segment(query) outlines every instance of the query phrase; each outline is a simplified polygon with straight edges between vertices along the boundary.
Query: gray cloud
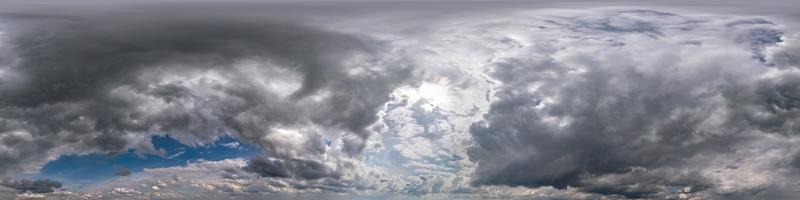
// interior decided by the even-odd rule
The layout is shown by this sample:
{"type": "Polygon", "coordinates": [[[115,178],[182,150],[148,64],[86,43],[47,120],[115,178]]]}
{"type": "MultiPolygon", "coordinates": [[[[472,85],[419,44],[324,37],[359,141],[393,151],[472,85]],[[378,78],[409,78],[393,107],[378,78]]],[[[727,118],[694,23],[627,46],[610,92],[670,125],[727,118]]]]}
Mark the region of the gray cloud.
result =
{"type": "Polygon", "coordinates": [[[582,179],[578,185],[580,191],[608,195],[616,195],[633,199],[659,197],[667,197],[671,195],[682,193],[695,193],[705,191],[714,186],[712,182],[704,178],[698,171],[688,172],[672,169],[665,170],[665,169],[648,170],[641,167],[633,167],[628,172],[608,174],[596,177],[581,177],[582,179]]]}
{"type": "Polygon", "coordinates": [[[718,155],[730,152],[743,142],[759,139],[761,134],[793,134],[797,115],[794,94],[794,76],[787,72],[776,72],[784,76],[763,79],[757,76],[770,70],[768,65],[759,64],[759,51],[749,52],[750,47],[759,50],[780,42],[780,33],[761,19],[739,20],[727,23],[704,21],[687,16],[647,12],[608,12],[595,17],[576,16],[554,19],[539,29],[555,29],[554,33],[569,39],[545,41],[526,56],[500,59],[491,66],[491,75],[502,84],[493,95],[494,100],[484,120],[473,124],[470,131],[476,144],[469,151],[470,159],[478,164],[473,182],[477,185],[550,186],[558,188],[577,187],[582,191],[636,198],[662,196],[680,192],[670,188],[690,188],[693,194],[716,186],[699,171],[707,168],[692,158],[718,155]],[[709,41],[686,37],[695,31],[717,36],[709,41]],[[735,45],[740,49],[732,51],[721,50],[718,45],[735,45]],[[654,44],[660,45],[658,50],[639,50],[654,44]],[[700,41],[697,47],[682,40],[700,41]]]}
{"type": "Polygon", "coordinates": [[[329,167],[321,163],[311,160],[294,159],[288,160],[271,159],[269,158],[257,157],[251,159],[248,164],[244,169],[248,171],[254,172],[262,176],[267,177],[291,178],[314,179],[318,179],[327,177],[336,178],[342,176],[329,167]]]}
{"type": "Polygon", "coordinates": [[[12,180],[6,179],[0,185],[10,188],[14,189],[21,192],[46,193],[54,192],[57,188],[58,189],[62,187],[62,183],[55,181],[46,179],[42,180],[32,180],[28,179],[16,180],[12,180]]]}
{"type": "Polygon", "coordinates": [[[23,16],[12,14],[3,15],[4,59],[0,81],[0,140],[4,148],[16,149],[12,152],[0,151],[0,174],[7,175],[31,166],[61,152],[105,152],[113,154],[132,148],[141,154],[163,154],[149,143],[149,134],[166,133],[186,144],[207,143],[224,134],[231,134],[245,142],[262,146],[272,157],[317,159],[327,151],[319,148],[323,138],[343,141],[342,146],[330,147],[347,155],[358,155],[370,134],[366,127],[378,118],[374,115],[387,99],[390,92],[410,75],[410,69],[401,61],[386,57],[381,43],[364,37],[344,34],[302,26],[294,22],[271,20],[265,16],[208,15],[185,13],[167,16],[162,13],[134,18],[123,15],[89,13],[70,17],[29,14],[23,16]],[[280,140],[263,139],[276,128],[290,129],[314,126],[320,130],[298,133],[312,138],[304,141],[317,148],[286,149],[297,147],[280,140]]]}
{"type": "MultiPolygon", "coordinates": [[[[450,192],[474,198],[582,199],[667,198],[790,198],[796,195],[798,154],[795,128],[800,105],[797,36],[773,16],[695,15],[663,10],[605,8],[601,9],[506,12],[530,4],[512,3],[492,7],[485,3],[451,5],[438,3],[301,7],[263,5],[246,2],[238,4],[169,7],[137,6],[131,11],[102,4],[100,11],[76,6],[49,15],[41,10],[7,11],[0,18],[0,162],[0,177],[31,169],[64,153],[99,152],[113,154],[135,149],[138,154],[167,155],[150,144],[150,134],[167,134],[189,145],[208,143],[227,133],[266,152],[248,161],[240,159],[189,163],[185,166],[145,170],[97,187],[99,194],[120,198],[252,198],[316,191],[341,193],[364,189],[415,194],[450,192]],[[423,66],[424,76],[416,77],[409,64],[423,66]],[[385,136],[370,139],[370,131],[379,129],[385,136]],[[398,105],[382,110],[390,96],[398,105]],[[357,157],[365,148],[374,148],[369,156],[357,157]],[[380,115],[384,126],[371,127],[380,115]]],[[[770,13],[776,9],[747,8],[743,12],[770,13]]],[[[60,192],[47,195],[95,195],[60,192]]],[[[701,8],[732,11],[736,8],[701,8]]]]}
{"type": "Polygon", "coordinates": [[[114,174],[118,176],[128,176],[132,173],[129,169],[122,167],[120,167],[116,169],[114,174]]]}
{"type": "Polygon", "coordinates": [[[767,57],[770,61],[772,63],[778,66],[787,67],[800,67],[800,58],[796,55],[800,55],[800,44],[798,44],[800,39],[800,35],[796,34],[783,35],[783,41],[780,45],[768,48],[767,51],[767,57]]]}

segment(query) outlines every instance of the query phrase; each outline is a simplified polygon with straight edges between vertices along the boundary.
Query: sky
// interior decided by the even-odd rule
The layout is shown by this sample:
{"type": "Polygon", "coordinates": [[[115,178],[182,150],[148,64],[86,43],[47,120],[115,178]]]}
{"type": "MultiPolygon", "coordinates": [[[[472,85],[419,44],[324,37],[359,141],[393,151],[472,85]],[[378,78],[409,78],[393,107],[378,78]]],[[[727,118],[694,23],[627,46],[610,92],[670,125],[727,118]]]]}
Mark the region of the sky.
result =
{"type": "Polygon", "coordinates": [[[528,1],[435,1],[98,1],[5,1],[0,7],[0,199],[596,199],[800,199],[800,26],[800,3],[793,1],[528,1]]]}

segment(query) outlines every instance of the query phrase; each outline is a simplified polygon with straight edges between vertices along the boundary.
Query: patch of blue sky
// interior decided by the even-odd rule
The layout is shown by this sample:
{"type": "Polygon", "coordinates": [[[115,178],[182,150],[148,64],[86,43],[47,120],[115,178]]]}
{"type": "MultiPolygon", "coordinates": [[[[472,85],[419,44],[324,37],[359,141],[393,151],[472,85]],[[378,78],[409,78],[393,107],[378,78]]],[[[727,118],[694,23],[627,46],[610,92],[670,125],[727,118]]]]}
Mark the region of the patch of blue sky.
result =
{"type": "Polygon", "coordinates": [[[183,144],[168,136],[157,136],[152,136],[152,143],[157,148],[165,150],[166,156],[147,155],[142,157],[135,154],[135,150],[130,150],[126,153],[118,155],[97,154],[79,155],[63,155],[57,159],[45,164],[39,173],[30,175],[26,178],[41,179],[45,178],[60,181],[67,185],[79,188],[83,186],[114,178],[118,169],[126,169],[134,173],[139,172],[146,168],[156,168],[186,165],[188,162],[202,160],[221,160],[233,158],[248,158],[261,153],[260,148],[242,143],[236,139],[228,136],[223,137],[211,144],[193,147],[183,144]]]}
{"type": "MultiPolygon", "coordinates": [[[[388,127],[387,131],[380,133],[382,144],[385,147],[377,151],[372,151],[365,153],[365,164],[386,168],[394,174],[400,176],[414,176],[428,174],[434,171],[440,173],[457,173],[461,168],[457,161],[464,159],[455,154],[450,154],[439,145],[446,145],[440,141],[443,135],[448,131],[452,131],[452,125],[441,127],[438,123],[443,120],[447,120],[452,116],[459,116],[459,114],[444,110],[438,107],[434,107],[433,110],[426,110],[422,106],[430,103],[427,100],[423,99],[415,102],[408,107],[409,102],[404,101],[400,103],[390,103],[387,107],[388,110],[397,109],[411,109],[411,121],[403,122],[399,122],[392,120],[386,120],[384,121],[388,127]],[[424,130],[416,136],[422,137],[434,144],[434,151],[442,154],[426,155],[420,155],[422,158],[409,158],[403,155],[398,148],[421,148],[408,144],[402,145],[398,147],[401,143],[410,138],[405,138],[407,134],[402,134],[398,131],[405,130],[400,126],[405,123],[413,123],[422,126],[424,130]],[[433,169],[421,169],[414,164],[429,164],[436,167],[433,169]]],[[[470,112],[479,112],[476,109],[470,112]]]]}
{"type": "Polygon", "coordinates": [[[364,153],[364,164],[372,166],[379,166],[384,168],[391,172],[395,175],[400,176],[411,176],[416,175],[412,168],[407,167],[405,164],[410,160],[404,157],[394,146],[400,143],[401,139],[402,138],[385,135],[382,139],[382,143],[385,148],[383,148],[378,151],[372,151],[364,153]]]}

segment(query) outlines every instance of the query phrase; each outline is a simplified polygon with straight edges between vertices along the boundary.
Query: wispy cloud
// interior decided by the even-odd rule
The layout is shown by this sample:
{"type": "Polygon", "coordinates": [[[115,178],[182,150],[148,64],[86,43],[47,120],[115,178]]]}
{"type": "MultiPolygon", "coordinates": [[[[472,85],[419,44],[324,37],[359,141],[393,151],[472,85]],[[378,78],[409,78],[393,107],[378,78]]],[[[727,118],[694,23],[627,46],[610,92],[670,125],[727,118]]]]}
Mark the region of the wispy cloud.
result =
{"type": "Polygon", "coordinates": [[[184,154],[185,152],[186,151],[182,151],[178,152],[172,155],[167,157],[167,158],[172,159],[180,156],[184,154]]]}

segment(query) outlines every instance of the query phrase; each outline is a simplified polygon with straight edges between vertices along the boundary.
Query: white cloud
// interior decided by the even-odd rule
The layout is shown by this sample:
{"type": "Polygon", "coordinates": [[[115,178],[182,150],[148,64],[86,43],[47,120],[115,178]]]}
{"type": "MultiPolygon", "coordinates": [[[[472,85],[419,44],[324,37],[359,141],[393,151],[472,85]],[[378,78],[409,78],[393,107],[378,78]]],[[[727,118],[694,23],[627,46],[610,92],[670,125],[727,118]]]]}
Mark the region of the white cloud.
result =
{"type": "Polygon", "coordinates": [[[227,143],[221,144],[224,146],[228,148],[235,149],[239,148],[240,147],[240,143],[238,142],[229,142],[231,143],[227,143]]]}

